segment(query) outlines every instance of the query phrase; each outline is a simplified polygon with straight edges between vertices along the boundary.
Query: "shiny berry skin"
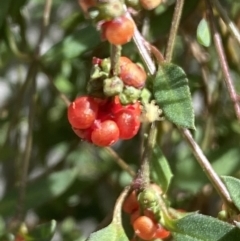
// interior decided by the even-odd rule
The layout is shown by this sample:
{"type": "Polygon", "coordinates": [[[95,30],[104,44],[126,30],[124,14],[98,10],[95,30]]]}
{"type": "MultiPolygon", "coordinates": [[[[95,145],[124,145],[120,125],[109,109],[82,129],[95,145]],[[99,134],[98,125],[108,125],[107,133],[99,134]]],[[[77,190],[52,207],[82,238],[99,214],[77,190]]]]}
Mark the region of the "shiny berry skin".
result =
{"type": "Polygon", "coordinates": [[[91,136],[92,143],[98,146],[109,146],[117,142],[119,138],[119,130],[117,125],[114,121],[110,120],[106,120],[104,121],[99,123],[95,129],[93,129],[91,136]]]}
{"type": "Polygon", "coordinates": [[[157,239],[157,238],[162,239],[166,238],[170,236],[170,232],[162,227],[161,224],[157,224],[157,228],[154,238],[157,239]]]}
{"type": "Polygon", "coordinates": [[[91,128],[85,129],[75,129],[73,128],[74,133],[82,139],[86,141],[87,141],[91,142],[91,136],[92,130],[91,128]]]}
{"type": "Polygon", "coordinates": [[[104,26],[104,34],[107,40],[112,44],[117,45],[121,45],[125,44],[130,41],[133,36],[135,27],[133,21],[128,18],[124,16],[123,16],[116,18],[109,22],[104,26]]]}
{"type": "Polygon", "coordinates": [[[137,198],[136,192],[134,189],[127,197],[124,202],[122,208],[125,213],[131,214],[139,209],[139,204],[137,198]]]}
{"type": "Polygon", "coordinates": [[[125,84],[140,89],[144,87],[147,77],[146,73],[143,68],[138,65],[134,63],[129,63],[127,64],[126,64],[120,68],[120,77],[124,83],[125,84]]]}
{"type": "Polygon", "coordinates": [[[140,238],[146,240],[150,240],[154,238],[157,230],[157,226],[153,221],[153,220],[146,216],[139,216],[133,223],[133,228],[135,232],[136,235],[140,238]]]}
{"type": "Polygon", "coordinates": [[[114,119],[116,123],[119,128],[120,133],[119,138],[122,139],[130,139],[134,137],[137,133],[140,127],[140,124],[139,115],[135,114],[136,113],[132,110],[127,109],[123,109],[117,113],[115,119],[114,119]]]}
{"type": "Polygon", "coordinates": [[[68,119],[73,128],[78,129],[86,129],[90,127],[94,122],[96,118],[98,110],[98,104],[94,99],[94,98],[87,96],[81,96],[83,97],[79,97],[73,102],[72,102],[68,108],[68,119]]]}
{"type": "Polygon", "coordinates": [[[140,0],[140,3],[144,9],[149,10],[151,10],[157,7],[157,6],[161,4],[162,0],[140,0]]]}
{"type": "Polygon", "coordinates": [[[120,68],[124,67],[126,64],[131,63],[133,62],[129,59],[129,58],[125,56],[121,56],[119,60],[120,68]]]}

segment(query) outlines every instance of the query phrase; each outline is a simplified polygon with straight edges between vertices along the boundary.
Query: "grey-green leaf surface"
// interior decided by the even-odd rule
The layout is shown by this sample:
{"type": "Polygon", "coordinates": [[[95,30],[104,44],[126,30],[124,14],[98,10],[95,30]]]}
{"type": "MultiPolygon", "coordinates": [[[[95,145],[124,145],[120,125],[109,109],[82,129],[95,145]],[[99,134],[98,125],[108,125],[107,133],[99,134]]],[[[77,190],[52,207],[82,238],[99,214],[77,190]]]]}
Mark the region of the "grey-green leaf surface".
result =
{"type": "Polygon", "coordinates": [[[162,63],[159,67],[155,80],[153,80],[153,92],[157,103],[163,111],[164,114],[167,119],[172,122],[178,126],[185,128],[195,129],[194,120],[194,114],[188,82],[186,75],[182,68],[174,64],[170,63],[162,63]]]}
{"type": "Polygon", "coordinates": [[[229,176],[223,176],[221,177],[227,188],[235,206],[240,210],[240,180],[236,178],[229,176]]]}
{"type": "Polygon", "coordinates": [[[219,220],[212,217],[199,214],[191,214],[176,221],[174,230],[175,229],[172,233],[175,241],[235,241],[240,239],[240,229],[225,222],[219,220]]]}

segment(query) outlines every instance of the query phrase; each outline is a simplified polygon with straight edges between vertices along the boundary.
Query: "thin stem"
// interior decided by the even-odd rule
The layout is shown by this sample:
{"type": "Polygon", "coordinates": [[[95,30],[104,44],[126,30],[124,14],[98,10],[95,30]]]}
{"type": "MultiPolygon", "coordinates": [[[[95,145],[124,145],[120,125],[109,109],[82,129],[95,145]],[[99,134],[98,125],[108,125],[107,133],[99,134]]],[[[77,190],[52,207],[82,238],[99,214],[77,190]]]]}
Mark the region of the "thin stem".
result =
{"type": "Polygon", "coordinates": [[[177,0],[176,3],[173,17],[171,27],[170,33],[166,50],[165,60],[168,62],[171,62],[173,53],[173,50],[177,33],[181,17],[182,13],[183,6],[184,4],[184,0],[177,0]]]}
{"type": "Polygon", "coordinates": [[[21,161],[21,173],[19,185],[19,195],[17,207],[17,220],[21,221],[23,219],[24,213],[24,207],[26,196],[26,191],[27,181],[28,171],[31,153],[32,147],[32,141],[33,137],[32,135],[33,127],[35,112],[35,105],[36,99],[35,101],[36,95],[35,97],[36,87],[36,79],[35,81],[36,75],[36,66],[32,65],[29,70],[29,75],[32,80],[31,93],[31,97],[29,106],[28,125],[28,130],[26,140],[25,151],[24,149],[23,157],[21,161]]]}
{"type": "Polygon", "coordinates": [[[234,87],[232,78],[231,77],[229,67],[227,62],[226,57],[222,43],[221,37],[216,27],[213,13],[211,4],[210,4],[209,0],[207,2],[208,10],[208,14],[209,20],[211,24],[211,28],[213,35],[214,42],[219,59],[224,78],[231,100],[233,103],[235,111],[236,116],[240,121],[240,108],[238,96],[236,92],[234,87]]]}
{"type": "Polygon", "coordinates": [[[126,6],[125,5],[126,13],[127,17],[132,20],[135,26],[134,34],[133,39],[134,42],[144,63],[150,74],[153,75],[155,74],[156,68],[154,62],[153,62],[149,53],[144,43],[145,41],[138,30],[136,25],[130,14],[127,10],[126,6]]]}
{"type": "Polygon", "coordinates": [[[150,160],[152,155],[152,151],[155,145],[156,141],[157,127],[156,129],[155,122],[153,122],[150,127],[149,133],[148,136],[147,143],[142,156],[142,160],[140,170],[137,177],[138,180],[141,180],[141,188],[143,188],[149,185],[150,181],[150,160]]]}
{"type": "Polygon", "coordinates": [[[232,35],[237,41],[240,46],[240,31],[239,33],[238,29],[234,23],[230,18],[227,13],[221,5],[218,0],[210,0],[214,6],[215,6],[221,17],[225,23],[229,28],[230,32],[232,35]]]}
{"type": "Polygon", "coordinates": [[[119,59],[121,55],[121,46],[119,45],[111,45],[111,58],[110,56],[111,62],[111,71],[113,75],[114,76],[118,76],[120,71],[119,59]]]}
{"type": "Polygon", "coordinates": [[[105,149],[113,158],[116,163],[131,176],[134,178],[136,174],[131,168],[124,160],[120,158],[118,154],[111,148],[110,147],[106,147],[105,149]]]}
{"type": "MultiPolygon", "coordinates": [[[[217,191],[221,197],[228,205],[234,209],[235,209],[230,196],[225,186],[221,180],[211,166],[211,165],[208,160],[203,153],[201,149],[192,137],[190,131],[186,129],[180,128],[180,131],[187,141],[187,142],[192,149],[193,152],[195,156],[199,163],[202,167],[209,179],[214,185],[217,191]]],[[[147,52],[146,47],[144,44],[140,47],[144,49],[144,51],[140,50],[139,53],[141,55],[148,55],[148,57],[144,56],[146,58],[144,59],[149,59],[149,65],[147,65],[146,65],[150,73],[151,73],[149,66],[150,65],[154,65],[154,64],[150,56],[148,50],[147,52]]],[[[168,60],[172,60],[172,51],[168,51],[168,60]]],[[[171,49],[172,49],[174,41],[172,41],[172,39],[173,38],[169,39],[170,43],[168,43],[168,46],[172,46],[171,49]]],[[[182,3],[183,5],[183,0],[179,0],[181,1],[178,1],[178,4],[182,3]]],[[[140,38],[139,41],[143,41],[140,38]]],[[[145,161],[146,156],[143,160],[145,161]]],[[[153,75],[155,72],[154,70],[153,75]]]]}
{"type": "Polygon", "coordinates": [[[214,170],[209,162],[198,145],[193,138],[189,130],[187,129],[179,128],[179,130],[191,148],[194,155],[205,173],[217,191],[219,195],[227,206],[232,207],[230,208],[235,209],[234,205],[230,196],[225,186],[217,174],[214,170]]]}

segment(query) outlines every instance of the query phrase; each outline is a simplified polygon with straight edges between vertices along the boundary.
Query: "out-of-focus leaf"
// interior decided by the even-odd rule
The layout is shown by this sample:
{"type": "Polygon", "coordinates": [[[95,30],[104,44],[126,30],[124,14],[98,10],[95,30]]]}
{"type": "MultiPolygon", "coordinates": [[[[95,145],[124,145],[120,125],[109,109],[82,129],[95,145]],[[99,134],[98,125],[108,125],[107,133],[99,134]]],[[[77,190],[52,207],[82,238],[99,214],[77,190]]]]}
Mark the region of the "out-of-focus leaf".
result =
{"type": "Polygon", "coordinates": [[[226,186],[233,201],[233,202],[240,211],[240,180],[233,177],[227,176],[222,176],[222,178],[226,186]]]}
{"type": "Polygon", "coordinates": [[[12,0],[6,0],[8,1],[3,1],[1,2],[0,13],[0,29],[2,26],[3,22],[6,18],[6,16],[10,7],[12,0]]]}
{"type": "Polygon", "coordinates": [[[63,40],[52,47],[48,52],[43,55],[43,61],[48,62],[57,61],[65,59],[69,59],[74,58],[86,52],[87,51],[91,50],[95,47],[100,43],[100,35],[94,27],[90,25],[87,26],[72,34],[63,39],[63,40]]]}
{"type": "Polygon", "coordinates": [[[171,182],[173,175],[172,173],[169,165],[159,146],[156,146],[153,151],[151,163],[151,173],[153,181],[159,185],[162,189],[164,193],[167,192],[169,186],[171,182]]]}
{"type": "Polygon", "coordinates": [[[124,231],[121,225],[122,224],[111,223],[111,224],[104,228],[96,232],[92,233],[86,241],[98,241],[102,240],[107,241],[129,241],[129,240],[124,231]]]}
{"type": "Polygon", "coordinates": [[[188,85],[188,80],[184,71],[178,66],[174,64],[170,63],[162,63],[159,67],[156,77],[153,81],[153,92],[157,103],[163,111],[167,119],[168,119],[172,122],[178,126],[186,128],[195,129],[194,120],[194,114],[190,92],[188,85]]]}
{"type": "Polygon", "coordinates": [[[12,234],[5,234],[1,236],[0,237],[0,241],[14,241],[15,239],[14,235],[12,234]]]}
{"type": "MultiPolygon", "coordinates": [[[[56,172],[35,182],[30,184],[27,188],[26,204],[26,208],[34,208],[39,206],[52,199],[57,197],[63,193],[72,183],[75,179],[77,175],[77,169],[68,169],[60,172],[56,172]]],[[[13,190],[5,195],[3,199],[0,203],[0,212],[2,216],[8,215],[14,212],[16,205],[18,194],[17,190],[13,190]]]]}
{"type": "Polygon", "coordinates": [[[198,214],[190,214],[185,217],[178,220],[174,222],[174,230],[172,233],[174,240],[179,241],[235,241],[239,239],[240,235],[240,229],[227,223],[211,217],[198,214]]]}
{"type": "Polygon", "coordinates": [[[52,222],[42,224],[36,227],[28,233],[28,237],[29,237],[35,241],[51,241],[52,238],[55,232],[57,223],[55,220],[50,221],[52,222]]]}
{"type": "Polygon", "coordinates": [[[208,23],[206,20],[207,19],[202,19],[199,24],[197,28],[197,39],[200,44],[206,47],[209,47],[211,43],[211,34],[208,23]]]}

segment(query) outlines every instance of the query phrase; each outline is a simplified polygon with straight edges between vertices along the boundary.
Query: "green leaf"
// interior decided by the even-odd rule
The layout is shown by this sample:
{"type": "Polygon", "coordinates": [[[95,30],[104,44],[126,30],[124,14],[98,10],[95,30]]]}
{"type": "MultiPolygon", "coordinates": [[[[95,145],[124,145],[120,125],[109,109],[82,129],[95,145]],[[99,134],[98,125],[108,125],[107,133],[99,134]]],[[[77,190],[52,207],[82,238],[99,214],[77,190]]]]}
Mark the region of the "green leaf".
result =
{"type": "Polygon", "coordinates": [[[227,223],[211,217],[199,214],[190,214],[185,217],[178,220],[174,222],[174,230],[172,233],[174,240],[179,241],[234,241],[239,240],[240,234],[240,229],[227,223]]]}
{"type": "Polygon", "coordinates": [[[104,228],[96,232],[92,233],[86,241],[98,241],[102,240],[107,241],[129,241],[129,240],[124,231],[121,225],[113,222],[111,224],[104,228]]]}
{"type": "Polygon", "coordinates": [[[233,201],[233,202],[240,211],[240,180],[233,177],[227,176],[223,176],[221,177],[226,186],[233,201]]]}
{"type": "Polygon", "coordinates": [[[36,227],[28,233],[28,236],[34,240],[35,241],[50,241],[52,238],[55,232],[57,223],[55,220],[50,221],[52,222],[45,223],[40,225],[36,227]]]}
{"type": "Polygon", "coordinates": [[[15,240],[14,235],[9,233],[10,234],[5,234],[0,236],[0,241],[14,241],[15,240]]]}
{"type": "Polygon", "coordinates": [[[186,128],[195,129],[194,120],[194,114],[189,87],[188,86],[188,80],[184,71],[178,66],[174,64],[170,63],[163,63],[159,68],[158,73],[157,71],[156,77],[153,83],[153,92],[157,103],[163,111],[167,119],[168,119],[172,122],[178,126],[186,128]]]}
{"type": "Polygon", "coordinates": [[[197,28],[197,39],[199,43],[200,44],[206,47],[209,47],[211,43],[211,33],[209,27],[208,22],[203,18],[200,22],[197,28]]]}
{"type": "Polygon", "coordinates": [[[74,58],[82,54],[87,51],[91,50],[95,47],[100,43],[100,36],[96,29],[92,26],[91,25],[79,30],[79,31],[72,34],[63,39],[63,40],[52,47],[47,53],[43,55],[43,60],[47,62],[56,61],[58,61],[64,59],[69,59],[74,58]]]}
{"type": "Polygon", "coordinates": [[[162,152],[159,146],[156,146],[153,151],[152,158],[151,162],[150,160],[151,166],[151,173],[153,181],[159,185],[162,189],[164,193],[167,192],[168,189],[172,179],[173,175],[168,162],[162,152]]]}
{"type": "MultiPolygon", "coordinates": [[[[26,208],[33,208],[37,207],[54,198],[60,195],[72,184],[75,179],[77,175],[77,169],[68,169],[60,172],[56,172],[35,182],[30,184],[27,188],[26,204],[26,208]]],[[[7,216],[14,212],[16,204],[18,198],[18,194],[17,190],[12,190],[6,194],[6,195],[0,203],[0,212],[2,216],[7,216]]]]}
{"type": "Polygon", "coordinates": [[[1,2],[0,13],[0,29],[2,25],[4,20],[6,19],[6,16],[11,5],[12,0],[5,0],[7,1],[3,1],[1,2]]]}

